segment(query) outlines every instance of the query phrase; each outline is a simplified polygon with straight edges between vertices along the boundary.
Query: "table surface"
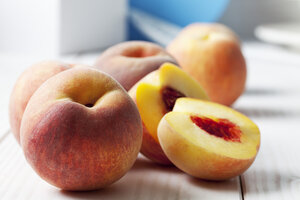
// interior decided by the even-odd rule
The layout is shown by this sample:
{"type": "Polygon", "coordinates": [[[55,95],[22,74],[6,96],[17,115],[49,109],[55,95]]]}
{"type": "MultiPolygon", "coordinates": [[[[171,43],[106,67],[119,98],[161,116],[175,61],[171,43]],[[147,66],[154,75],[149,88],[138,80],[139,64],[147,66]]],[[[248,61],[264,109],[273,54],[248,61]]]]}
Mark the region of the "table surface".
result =
{"type": "MultiPolygon", "coordinates": [[[[261,132],[261,147],[258,155],[253,165],[242,175],[227,181],[219,182],[211,182],[195,179],[174,168],[162,167],[154,164],[140,155],[133,168],[119,181],[105,189],[91,192],[70,192],[62,191],[50,185],[37,176],[27,163],[19,146],[14,139],[9,129],[8,114],[8,106],[9,96],[15,81],[22,71],[30,65],[44,59],[40,57],[17,55],[0,54],[0,106],[1,110],[0,117],[0,199],[110,199],[163,199],[227,199],[231,200],[238,199],[252,200],[300,199],[300,148],[299,144],[300,134],[299,124],[300,120],[300,54],[286,49],[257,42],[244,42],[243,51],[247,61],[248,71],[247,87],[244,93],[233,106],[236,109],[253,119],[259,127],[261,132]]],[[[64,56],[55,58],[66,62],[87,64],[91,65],[100,52],[64,56]]]]}

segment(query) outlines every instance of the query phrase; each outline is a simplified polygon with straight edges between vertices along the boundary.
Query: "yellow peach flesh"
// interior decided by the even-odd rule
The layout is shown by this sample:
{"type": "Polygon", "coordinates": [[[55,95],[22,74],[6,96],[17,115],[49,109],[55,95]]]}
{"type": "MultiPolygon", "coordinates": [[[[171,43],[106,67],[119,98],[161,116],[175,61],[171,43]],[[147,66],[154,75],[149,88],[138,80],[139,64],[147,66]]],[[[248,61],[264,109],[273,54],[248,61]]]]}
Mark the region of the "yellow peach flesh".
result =
{"type": "MultiPolygon", "coordinates": [[[[163,88],[168,87],[176,90],[186,96],[195,98],[200,99],[208,99],[207,95],[202,88],[197,82],[175,65],[167,63],[162,65],[160,69],[149,74],[134,86],[130,93],[135,100],[138,108],[145,128],[148,134],[159,144],[157,136],[157,129],[159,122],[164,115],[164,114],[168,112],[165,107],[161,92],[163,88]]],[[[159,159],[148,156],[151,159],[163,164],[167,164],[159,161],[159,159]]],[[[142,153],[143,149],[145,141],[143,141],[142,153]]],[[[163,152],[160,153],[164,156],[163,152]]]]}
{"type": "Polygon", "coordinates": [[[158,129],[158,137],[162,148],[169,159],[180,169],[193,176],[205,179],[214,180],[221,180],[233,177],[242,173],[249,167],[254,160],[259,148],[260,140],[259,130],[253,122],[245,116],[238,112],[224,106],[215,103],[187,98],[181,98],[176,101],[175,107],[172,112],[167,113],[160,122],[158,129]],[[240,142],[227,141],[223,139],[210,134],[200,128],[191,120],[191,116],[207,117],[213,119],[228,119],[239,127],[242,133],[240,142]]]}

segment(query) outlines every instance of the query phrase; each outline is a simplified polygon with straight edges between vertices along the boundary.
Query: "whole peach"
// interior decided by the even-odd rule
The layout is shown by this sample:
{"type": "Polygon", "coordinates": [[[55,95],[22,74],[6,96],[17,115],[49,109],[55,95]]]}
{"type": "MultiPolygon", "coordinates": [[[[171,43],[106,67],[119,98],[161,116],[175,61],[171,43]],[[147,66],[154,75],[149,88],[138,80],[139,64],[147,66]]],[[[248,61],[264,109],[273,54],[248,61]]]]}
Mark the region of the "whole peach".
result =
{"type": "Polygon", "coordinates": [[[45,82],[34,94],[28,103],[23,118],[21,126],[21,145],[27,160],[36,172],[46,181],[64,190],[92,190],[104,187],[114,182],[123,176],[131,167],[136,159],[142,143],[142,123],[136,106],[124,89],[111,77],[97,70],[84,66],[74,66],[74,68],[61,73],[54,76],[45,82]]]}
{"type": "Polygon", "coordinates": [[[203,87],[212,101],[226,105],[230,105],[241,95],[244,90],[246,81],[246,63],[240,48],[239,40],[235,34],[226,26],[219,24],[205,24],[197,23],[188,26],[182,30],[176,38],[168,45],[167,49],[170,54],[175,57],[181,67],[198,81],[203,87]]]}
{"type": "Polygon", "coordinates": [[[20,126],[24,111],[26,107],[29,100],[33,94],[40,86],[44,82],[51,77],[65,70],[70,68],[70,65],[59,62],[53,61],[45,61],[34,64],[23,72],[18,79],[15,84],[12,92],[10,97],[9,106],[9,115],[11,130],[15,137],[18,142],[20,142],[20,126]]]}
{"type": "Polygon", "coordinates": [[[170,56],[163,48],[156,44],[150,42],[140,41],[127,41],[129,42],[124,42],[111,47],[104,52],[97,60],[95,63],[95,67],[109,74],[117,80],[127,91],[137,82],[146,75],[151,72],[159,68],[163,63],[167,62],[176,63],[173,57],[170,56]]]}

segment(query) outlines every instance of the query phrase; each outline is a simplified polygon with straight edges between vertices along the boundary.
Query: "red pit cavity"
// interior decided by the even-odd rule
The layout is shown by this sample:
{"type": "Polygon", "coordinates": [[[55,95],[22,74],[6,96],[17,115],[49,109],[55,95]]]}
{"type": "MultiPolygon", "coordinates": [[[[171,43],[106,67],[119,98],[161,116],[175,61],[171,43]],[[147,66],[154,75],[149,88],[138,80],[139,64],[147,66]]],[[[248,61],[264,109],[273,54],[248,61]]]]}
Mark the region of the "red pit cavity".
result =
{"type": "Polygon", "coordinates": [[[227,141],[237,142],[241,142],[240,139],[241,135],[241,131],[239,127],[233,123],[226,119],[218,119],[218,121],[215,121],[209,118],[205,117],[190,116],[191,120],[200,128],[208,133],[217,137],[222,138],[227,141]]]}
{"type": "Polygon", "coordinates": [[[181,97],[185,97],[186,96],[182,93],[174,89],[169,87],[164,87],[166,88],[163,88],[161,92],[162,94],[162,98],[165,105],[165,107],[167,111],[168,112],[172,111],[174,106],[177,99],[181,97]]]}

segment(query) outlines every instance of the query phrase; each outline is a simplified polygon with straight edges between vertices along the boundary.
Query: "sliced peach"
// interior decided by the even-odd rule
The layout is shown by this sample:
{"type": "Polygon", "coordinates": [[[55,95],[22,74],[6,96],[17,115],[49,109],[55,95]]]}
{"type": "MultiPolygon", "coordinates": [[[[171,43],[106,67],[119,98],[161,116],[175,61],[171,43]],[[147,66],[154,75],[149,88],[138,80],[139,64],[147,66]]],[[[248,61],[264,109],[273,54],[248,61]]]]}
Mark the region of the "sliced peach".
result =
{"type": "Polygon", "coordinates": [[[183,171],[195,177],[210,180],[222,180],[234,177],[244,172],[253,162],[258,152],[260,144],[260,133],[258,127],[248,118],[242,114],[228,107],[216,103],[188,98],[181,98],[176,101],[173,111],[166,114],[159,123],[158,130],[158,135],[159,141],[164,152],[174,165],[183,171]]]}
{"type": "Polygon", "coordinates": [[[160,68],[160,69],[150,73],[136,84],[129,92],[130,95],[136,103],[138,108],[144,125],[143,142],[141,151],[145,156],[154,161],[161,164],[172,164],[170,162],[163,152],[160,146],[157,135],[157,128],[161,119],[167,112],[172,111],[174,105],[177,98],[182,97],[189,97],[201,99],[208,99],[207,95],[199,84],[187,74],[175,65],[169,63],[165,63],[160,68]]]}

